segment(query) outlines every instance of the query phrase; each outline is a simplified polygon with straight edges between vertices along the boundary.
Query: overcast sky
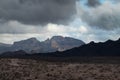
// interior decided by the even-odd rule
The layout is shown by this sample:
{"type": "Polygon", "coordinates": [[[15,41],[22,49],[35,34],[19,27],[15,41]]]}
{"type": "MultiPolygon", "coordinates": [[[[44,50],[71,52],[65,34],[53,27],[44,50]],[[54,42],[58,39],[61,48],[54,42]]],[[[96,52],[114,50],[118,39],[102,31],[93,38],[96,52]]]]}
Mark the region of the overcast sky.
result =
{"type": "Polygon", "coordinates": [[[53,36],[59,35],[64,36],[73,37],[82,40],[87,43],[91,41],[99,42],[109,40],[107,39],[117,40],[120,36],[120,0],[0,0],[0,42],[7,43],[11,43],[11,44],[15,41],[17,41],[33,37],[36,37],[38,40],[42,41],[53,36]]]}

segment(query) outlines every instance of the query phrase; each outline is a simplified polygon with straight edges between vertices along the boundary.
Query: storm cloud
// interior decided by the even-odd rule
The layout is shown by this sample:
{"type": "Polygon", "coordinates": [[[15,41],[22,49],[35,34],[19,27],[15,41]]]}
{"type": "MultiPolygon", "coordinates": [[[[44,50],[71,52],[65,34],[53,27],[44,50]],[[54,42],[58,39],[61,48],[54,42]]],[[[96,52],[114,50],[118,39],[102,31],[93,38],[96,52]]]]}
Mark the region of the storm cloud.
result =
{"type": "Polygon", "coordinates": [[[117,40],[120,36],[120,0],[0,0],[0,38],[1,36],[0,42],[11,43],[15,41],[17,41],[33,37],[39,38],[37,39],[42,40],[46,40],[46,39],[56,35],[67,36],[76,38],[84,41],[87,43],[91,41],[98,41],[96,42],[103,41],[107,41],[105,40],[110,39],[117,40]]]}
{"type": "Polygon", "coordinates": [[[95,7],[101,4],[99,0],[87,0],[87,5],[90,7],[95,7]]]}
{"type": "Polygon", "coordinates": [[[18,21],[25,24],[39,24],[56,23],[64,23],[68,21],[69,21],[76,12],[76,0],[0,0],[0,19],[6,21],[8,21],[13,20],[18,21]]]}
{"type": "Polygon", "coordinates": [[[105,2],[97,7],[89,8],[89,10],[87,11],[84,10],[82,13],[84,14],[80,15],[80,17],[83,21],[89,25],[89,26],[94,27],[101,29],[107,30],[111,30],[120,28],[120,10],[119,6],[120,8],[120,3],[113,4],[112,2],[108,1],[106,2],[105,2]]]}

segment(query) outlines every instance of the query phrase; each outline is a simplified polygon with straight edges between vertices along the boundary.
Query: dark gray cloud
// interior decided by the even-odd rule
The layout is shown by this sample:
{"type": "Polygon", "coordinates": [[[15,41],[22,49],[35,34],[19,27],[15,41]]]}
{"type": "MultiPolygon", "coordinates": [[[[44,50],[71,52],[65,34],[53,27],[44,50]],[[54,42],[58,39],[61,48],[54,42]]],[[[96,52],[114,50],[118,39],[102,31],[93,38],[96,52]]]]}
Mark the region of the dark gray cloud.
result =
{"type": "Polygon", "coordinates": [[[101,4],[99,0],[87,0],[87,5],[90,7],[95,7],[101,4]]]}
{"type": "Polygon", "coordinates": [[[84,13],[80,16],[83,21],[86,22],[89,26],[94,27],[101,29],[107,30],[111,30],[115,29],[120,28],[120,10],[119,6],[120,8],[120,3],[113,4],[111,1],[107,1],[109,2],[106,2],[102,4],[98,7],[88,8],[91,10],[85,11],[85,10],[81,13],[84,13]]]}
{"type": "Polygon", "coordinates": [[[69,20],[74,13],[76,13],[76,0],[0,0],[0,19],[7,21],[12,20],[16,20],[23,23],[28,24],[45,24],[50,22],[53,23],[63,23],[69,20]]]}
{"type": "Polygon", "coordinates": [[[116,2],[120,2],[120,0],[112,0],[112,1],[118,3],[116,2]]]}

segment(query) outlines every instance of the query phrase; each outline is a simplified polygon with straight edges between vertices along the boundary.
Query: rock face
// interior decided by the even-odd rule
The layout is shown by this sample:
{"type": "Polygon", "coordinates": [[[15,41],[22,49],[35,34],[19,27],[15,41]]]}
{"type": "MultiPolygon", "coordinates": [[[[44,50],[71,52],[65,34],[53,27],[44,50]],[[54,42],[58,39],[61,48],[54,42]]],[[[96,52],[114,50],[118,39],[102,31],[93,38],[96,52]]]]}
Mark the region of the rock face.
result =
{"type": "MultiPolygon", "coordinates": [[[[106,58],[107,57],[112,58],[109,60],[113,60],[113,58],[114,56],[116,60],[117,60],[116,58],[118,58],[119,60],[116,62],[119,62],[120,53],[120,39],[119,39],[115,41],[109,40],[105,42],[101,42],[97,43],[93,42],[93,41],[89,43],[79,47],[74,48],[64,51],[61,52],[59,51],[43,54],[42,53],[36,54],[27,54],[26,52],[22,51],[9,52],[4,53],[2,54],[5,54],[0,56],[7,57],[21,58],[25,58],[38,59],[42,58],[43,60],[43,58],[47,60],[54,60],[52,61],[60,60],[60,58],[62,62],[63,61],[63,58],[66,62],[68,58],[69,62],[70,60],[73,61],[75,60],[78,61],[80,60],[81,61],[80,57],[81,58],[83,57],[86,62],[86,59],[87,57],[88,59],[87,63],[88,62],[90,61],[88,60],[95,59],[92,57],[100,57],[98,58],[102,57],[106,58]],[[21,55],[21,54],[18,53],[25,53],[21,55]],[[12,56],[10,55],[13,54],[12,56]],[[15,55],[18,54],[20,55],[15,55]]],[[[53,51],[50,49],[56,50],[54,49],[59,50],[59,47],[60,49],[62,44],[58,44],[60,39],[60,38],[58,39],[57,37],[57,40],[53,38],[51,39],[47,39],[49,40],[43,41],[47,44],[42,48],[47,48],[47,51],[53,51]],[[45,46],[47,45],[49,44],[49,46],[45,46]],[[51,48],[48,48],[49,47],[51,48]]],[[[94,58],[96,59],[95,62],[100,60],[98,59],[94,58]]],[[[113,61],[108,61],[111,62],[115,62],[113,61]]],[[[66,44],[68,43],[64,43],[64,45],[66,44]]],[[[68,47],[66,48],[65,46],[66,50],[68,47]]],[[[101,61],[104,62],[104,61],[105,60],[101,61]]],[[[95,60],[91,60],[93,61],[95,60]]]]}
{"type": "Polygon", "coordinates": [[[22,50],[28,53],[45,53],[59,51],[63,51],[76,47],[78,47],[85,44],[83,41],[76,39],[68,37],[57,36],[53,36],[51,39],[47,39],[47,40],[41,42],[39,41],[35,38],[31,38],[29,39],[16,42],[14,42],[14,43],[9,49],[9,51],[17,51],[22,50]]]}
{"type": "Polygon", "coordinates": [[[116,57],[120,56],[120,39],[119,39],[115,41],[109,40],[105,42],[101,42],[97,43],[93,42],[93,41],[89,43],[79,47],[71,49],[66,51],[53,53],[53,56],[57,56],[68,57],[69,56],[71,57],[78,56],[76,57],[81,56],[87,56],[88,57],[93,56],[91,57],[96,56],[108,56],[106,57],[110,56],[108,57],[118,56],[116,57]]]}
{"type": "Polygon", "coordinates": [[[73,38],[67,37],[55,36],[51,38],[51,47],[59,49],[57,50],[60,51],[64,51],[68,49],[75,48],[73,47],[78,47],[86,43],[84,43],[84,42],[73,38]]]}
{"type": "Polygon", "coordinates": [[[29,39],[16,42],[15,41],[11,48],[12,52],[13,51],[23,50],[27,52],[31,52],[32,50],[36,50],[37,53],[37,50],[41,49],[40,42],[35,38],[31,38],[29,39]]]}

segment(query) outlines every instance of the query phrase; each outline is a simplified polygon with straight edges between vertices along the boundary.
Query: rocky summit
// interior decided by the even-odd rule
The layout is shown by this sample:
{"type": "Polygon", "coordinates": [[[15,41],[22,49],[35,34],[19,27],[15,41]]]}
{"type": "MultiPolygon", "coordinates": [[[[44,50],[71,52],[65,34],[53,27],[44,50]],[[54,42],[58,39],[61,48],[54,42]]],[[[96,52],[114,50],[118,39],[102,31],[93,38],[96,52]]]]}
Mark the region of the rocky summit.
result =
{"type": "Polygon", "coordinates": [[[49,38],[46,40],[41,42],[35,38],[31,38],[24,40],[18,41],[13,43],[13,45],[11,45],[8,49],[8,47],[1,52],[13,51],[17,51],[22,50],[26,52],[31,54],[32,53],[46,53],[50,52],[63,51],[74,48],[74,47],[78,47],[85,44],[83,41],[69,37],[55,36],[53,36],[50,40],[49,38]]]}

